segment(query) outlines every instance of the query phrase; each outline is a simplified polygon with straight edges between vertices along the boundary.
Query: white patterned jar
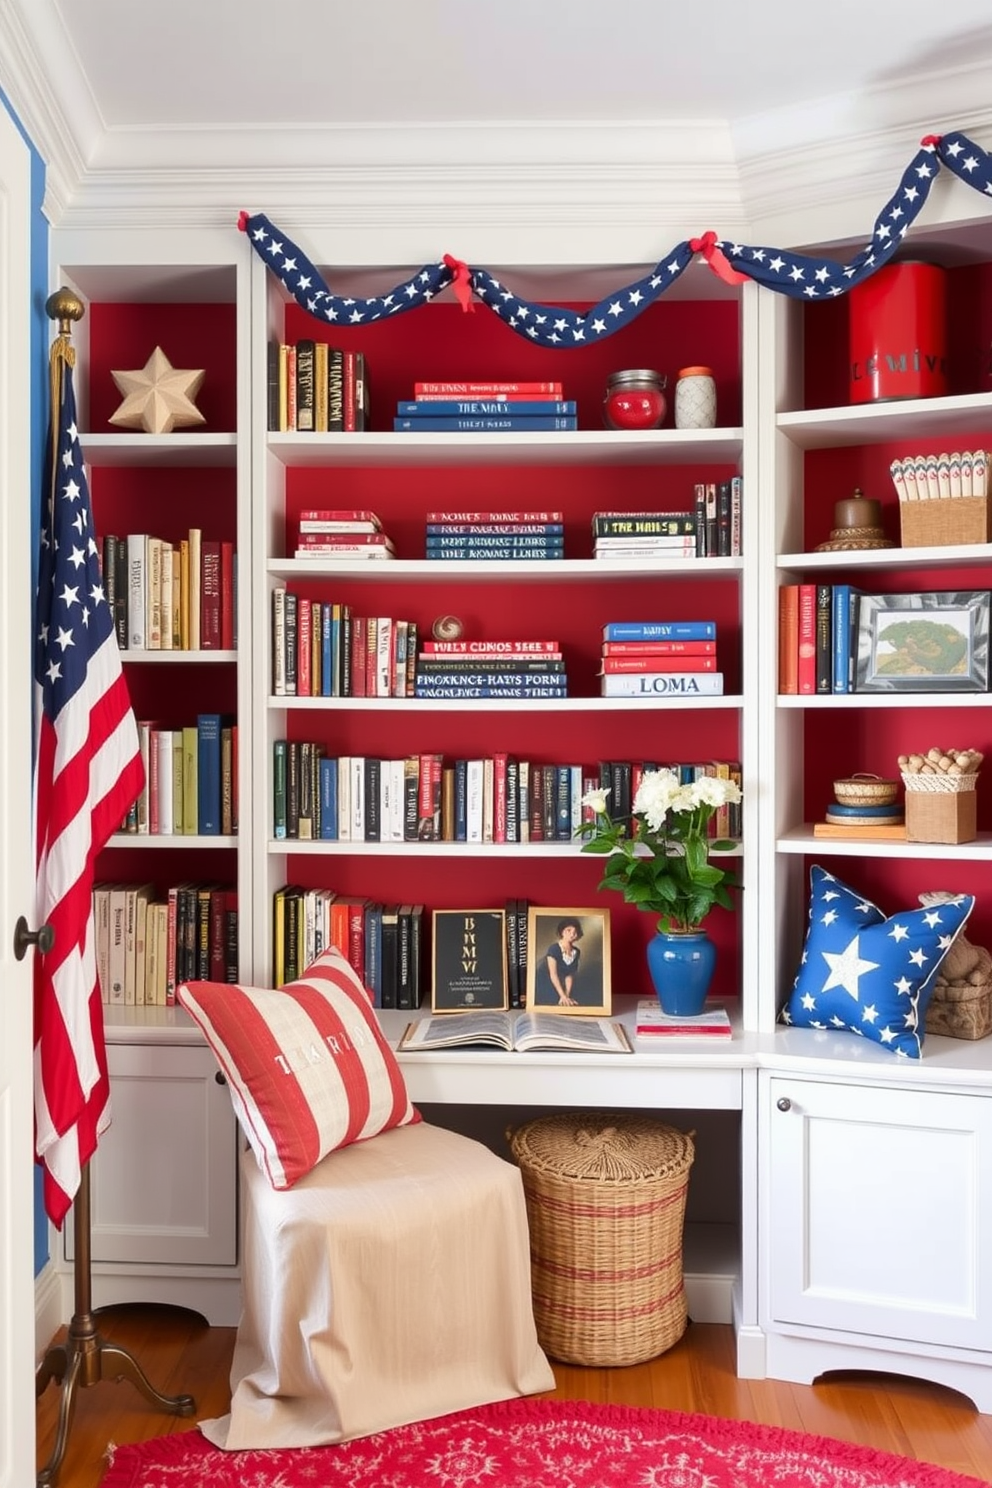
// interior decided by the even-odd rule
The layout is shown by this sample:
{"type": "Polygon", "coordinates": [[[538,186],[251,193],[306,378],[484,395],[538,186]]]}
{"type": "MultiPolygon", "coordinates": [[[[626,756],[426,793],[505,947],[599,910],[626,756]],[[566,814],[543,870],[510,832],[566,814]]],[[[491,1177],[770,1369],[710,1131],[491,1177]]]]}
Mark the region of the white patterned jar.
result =
{"type": "Polygon", "coordinates": [[[710,368],[702,366],[694,366],[681,369],[678,373],[674,398],[674,420],[676,429],[698,429],[711,428],[716,425],[716,390],[714,377],[710,368]]]}

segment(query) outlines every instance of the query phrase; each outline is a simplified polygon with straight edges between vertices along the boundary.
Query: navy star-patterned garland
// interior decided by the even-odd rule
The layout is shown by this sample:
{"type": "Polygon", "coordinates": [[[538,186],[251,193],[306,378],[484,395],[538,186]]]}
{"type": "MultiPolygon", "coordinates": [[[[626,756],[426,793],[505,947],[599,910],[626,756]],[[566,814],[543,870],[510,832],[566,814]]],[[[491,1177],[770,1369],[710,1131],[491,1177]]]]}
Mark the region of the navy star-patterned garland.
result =
{"type": "Polygon", "coordinates": [[[265,215],[241,213],[239,224],[252,246],[300,307],[323,322],[341,325],[371,324],[424,304],[451,285],[465,309],[473,309],[470,296],[475,295],[517,333],[538,345],[558,348],[580,346],[604,339],[635,319],[679,278],[698,254],[724,279],[735,284],[750,279],[773,291],[798,299],[831,298],[845,293],[886,265],[919,215],[942,165],[975,190],[992,197],[992,157],[958,130],[941,136],[925,136],[915,157],[904,171],[897,189],[876,218],[870,242],[847,263],[785,250],[720,240],[712,232],[679,243],[649,274],[609,295],[585,313],[527,300],[513,293],[484,268],[473,268],[450,256],[424,268],[386,294],[361,299],[336,295],[304,252],[277,229],[265,215]]]}

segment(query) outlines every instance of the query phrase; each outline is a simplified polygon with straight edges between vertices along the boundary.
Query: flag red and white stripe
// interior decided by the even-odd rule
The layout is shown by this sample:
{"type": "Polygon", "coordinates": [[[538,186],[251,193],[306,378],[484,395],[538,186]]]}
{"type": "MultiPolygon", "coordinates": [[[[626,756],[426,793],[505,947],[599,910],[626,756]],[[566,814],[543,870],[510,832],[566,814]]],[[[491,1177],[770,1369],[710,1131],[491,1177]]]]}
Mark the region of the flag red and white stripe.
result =
{"type": "Polygon", "coordinates": [[[34,1013],[35,1154],[45,1168],[45,1208],[51,1220],[60,1227],[79,1185],[82,1170],[111,1118],[100,986],[96,972],[92,895],[96,858],[142,789],[143,775],[137,729],[121,664],[111,611],[104,595],[90,501],[76,425],[72,370],[73,352],[67,338],[59,337],[52,347],[52,402],[40,543],[35,638],[35,797],[36,925],[49,924],[55,932],[52,950],[35,956],[34,1013]]]}

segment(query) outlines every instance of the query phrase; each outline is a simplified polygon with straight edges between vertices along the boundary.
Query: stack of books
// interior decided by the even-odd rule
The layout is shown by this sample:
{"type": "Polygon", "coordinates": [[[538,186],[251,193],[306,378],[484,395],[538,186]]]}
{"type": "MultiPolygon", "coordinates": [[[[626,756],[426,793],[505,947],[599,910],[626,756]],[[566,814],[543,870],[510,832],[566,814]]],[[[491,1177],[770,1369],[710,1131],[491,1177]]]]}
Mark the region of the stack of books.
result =
{"type": "Polygon", "coordinates": [[[732,1038],[732,1025],[726,1009],[722,1007],[708,1007],[700,1014],[693,1016],[666,1014],[656,999],[640,999],[637,1004],[635,1026],[635,1039],[641,1047],[657,1046],[664,1040],[702,1039],[710,1041],[732,1038]]]}
{"type": "Polygon", "coordinates": [[[723,695],[724,675],[718,668],[716,649],[716,623],[712,621],[646,621],[642,622],[611,622],[604,627],[601,667],[601,695],[605,697],[637,697],[723,695]]]}
{"type": "Polygon", "coordinates": [[[301,559],[389,560],[395,557],[395,548],[391,539],[384,533],[380,519],[374,511],[354,509],[306,509],[300,513],[298,538],[294,558],[301,559]]]}
{"type": "Polygon", "coordinates": [[[697,519],[694,511],[674,512],[648,512],[603,511],[595,513],[592,519],[593,557],[599,559],[625,559],[649,557],[668,559],[684,558],[693,559],[697,556],[697,519]]]}
{"type": "Polygon", "coordinates": [[[561,382],[443,382],[414,384],[414,400],[398,400],[393,427],[398,432],[463,432],[467,433],[568,431],[578,429],[577,406],[574,400],[563,399],[561,382]]]}
{"type": "Polygon", "coordinates": [[[422,698],[456,697],[461,698],[556,698],[569,695],[562,652],[556,640],[515,641],[511,640],[424,642],[416,663],[414,696],[422,698]]]}
{"type": "Polygon", "coordinates": [[[429,511],[426,516],[426,558],[434,560],[520,560],[543,561],[564,558],[564,537],[563,514],[562,510],[516,511],[491,511],[429,511]]]}

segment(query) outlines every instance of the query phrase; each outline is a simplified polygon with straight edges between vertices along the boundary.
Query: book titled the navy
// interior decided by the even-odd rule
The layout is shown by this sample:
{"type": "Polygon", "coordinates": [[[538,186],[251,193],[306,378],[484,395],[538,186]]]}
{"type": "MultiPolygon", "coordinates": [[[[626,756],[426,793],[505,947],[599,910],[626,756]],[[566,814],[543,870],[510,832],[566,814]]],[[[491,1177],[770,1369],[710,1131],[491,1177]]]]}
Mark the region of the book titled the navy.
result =
{"type": "Polygon", "coordinates": [[[423,401],[398,401],[396,411],[399,418],[496,417],[502,418],[518,417],[577,416],[577,404],[575,400],[530,399],[513,401],[493,399],[466,400],[462,399],[440,400],[423,401]]]}

